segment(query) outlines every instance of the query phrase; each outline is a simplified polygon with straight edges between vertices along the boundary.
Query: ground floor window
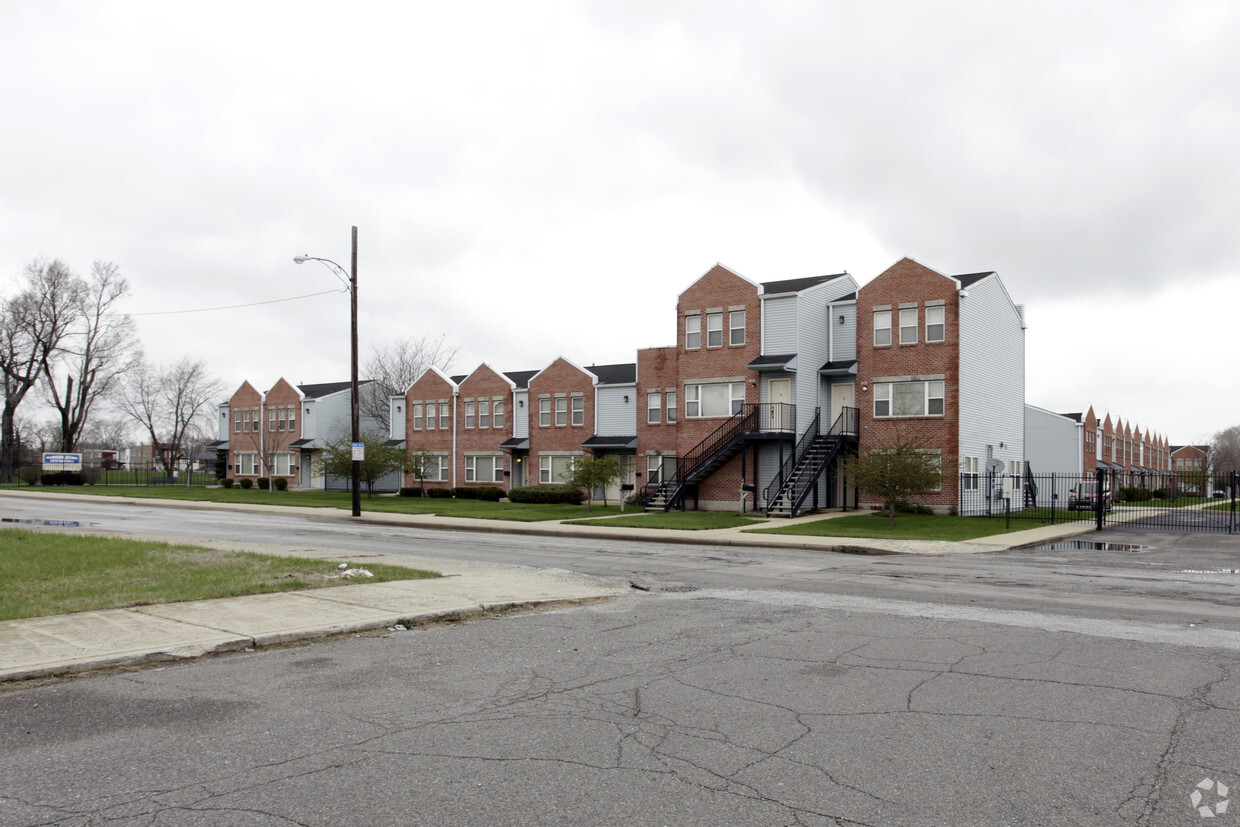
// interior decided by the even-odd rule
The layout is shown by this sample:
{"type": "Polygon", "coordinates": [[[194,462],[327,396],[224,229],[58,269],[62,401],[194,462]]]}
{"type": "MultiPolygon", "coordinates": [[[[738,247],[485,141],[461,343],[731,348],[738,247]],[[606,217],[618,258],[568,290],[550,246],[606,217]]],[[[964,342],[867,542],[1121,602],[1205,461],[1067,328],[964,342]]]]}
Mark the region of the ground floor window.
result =
{"type": "Polygon", "coordinates": [[[677,465],[677,458],[673,455],[647,455],[647,484],[658,484],[667,480],[674,479],[677,465]]]}
{"type": "Polygon", "coordinates": [[[562,484],[570,473],[572,461],[581,455],[578,454],[568,455],[550,455],[542,454],[540,458],[540,484],[562,484]]]}
{"type": "Polygon", "coordinates": [[[960,463],[962,476],[961,481],[961,486],[963,490],[974,491],[978,489],[979,472],[979,457],[963,457],[960,463]]]}
{"type": "Polygon", "coordinates": [[[257,454],[253,452],[237,452],[234,456],[234,474],[242,476],[250,476],[256,474],[258,465],[257,458],[257,454]]]}
{"type": "Polygon", "coordinates": [[[465,456],[465,482],[503,482],[503,456],[465,456]]]}
{"type": "Polygon", "coordinates": [[[286,452],[280,452],[273,455],[273,464],[272,476],[291,476],[295,471],[295,467],[296,463],[295,454],[286,452]]]}

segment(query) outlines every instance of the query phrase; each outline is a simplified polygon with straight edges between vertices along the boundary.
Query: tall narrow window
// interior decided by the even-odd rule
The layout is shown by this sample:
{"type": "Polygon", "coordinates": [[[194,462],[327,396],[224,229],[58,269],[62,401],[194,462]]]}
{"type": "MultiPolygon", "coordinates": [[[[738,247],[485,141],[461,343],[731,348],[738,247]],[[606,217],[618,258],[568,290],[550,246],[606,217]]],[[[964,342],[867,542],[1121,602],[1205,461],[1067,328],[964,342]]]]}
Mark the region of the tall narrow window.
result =
{"type": "Polygon", "coordinates": [[[662,398],[661,392],[655,391],[647,393],[648,424],[659,424],[661,420],[662,398]]]}
{"type": "Polygon", "coordinates": [[[234,427],[234,432],[239,433],[241,432],[242,422],[245,412],[240,410],[232,411],[234,427]]]}
{"type": "Polygon", "coordinates": [[[542,427],[551,427],[551,400],[549,397],[539,398],[539,425],[542,427]]]}
{"type": "Polygon", "coordinates": [[[440,414],[439,419],[439,425],[440,429],[450,429],[450,403],[447,401],[441,401],[439,405],[439,410],[440,414]]]}
{"type": "Polygon", "coordinates": [[[297,406],[290,406],[287,410],[288,417],[287,424],[288,430],[292,432],[296,430],[297,406]]]}
{"type": "Polygon", "coordinates": [[[721,347],[723,343],[722,333],[723,319],[722,313],[709,313],[707,316],[707,347],[721,347]]]}
{"type": "Polygon", "coordinates": [[[904,308],[899,310],[900,326],[900,344],[913,344],[917,342],[918,320],[918,313],[917,308],[904,308]]]}
{"type": "Polygon", "coordinates": [[[563,426],[567,425],[567,405],[568,401],[565,396],[555,397],[555,422],[556,426],[563,426]]]}
{"type": "Polygon", "coordinates": [[[479,400],[477,404],[478,406],[478,428],[490,428],[490,400],[479,400]]]}
{"type": "Polygon", "coordinates": [[[745,323],[746,325],[746,311],[742,309],[730,311],[729,316],[729,321],[730,335],[729,342],[732,346],[745,344],[746,338],[745,323]]]}
{"type": "Polygon", "coordinates": [[[421,402],[415,402],[412,406],[412,428],[416,430],[421,430],[423,427],[423,406],[421,402]]]}
{"type": "Polygon", "coordinates": [[[277,429],[280,431],[285,431],[287,425],[288,407],[279,407],[278,412],[277,429]]]}
{"type": "Polygon", "coordinates": [[[943,342],[945,339],[945,307],[941,305],[937,306],[930,306],[926,308],[926,342],[943,342]]]}
{"type": "Polygon", "coordinates": [[[666,420],[669,424],[674,424],[677,420],[677,393],[673,390],[668,390],[666,394],[667,399],[666,420]]]}
{"type": "Polygon", "coordinates": [[[464,403],[465,415],[465,428],[470,429],[475,428],[475,403],[472,401],[467,401],[464,403]]]}
{"type": "Polygon", "coordinates": [[[502,428],[504,425],[504,400],[496,399],[493,404],[493,423],[495,428],[502,428]]]}
{"type": "Polygon", "coordinates": [[[268,409],[268,430],[272,432],[276,431],[277,421],[277,408],[272,407],[268,409]]]}
{"type": "Polygon", "coordinates": [[[890,310],[882,310],[874,312],[873,316],[874,320],[874,346],[887,346],[892,343],[891,332],[892,315],[890,310]]]}
{"type": "Polygon", "coordinates": [[[700,347],[701,325],[701,317],[697,314],[685,317],[685,349],[696,349],[700,347]]]}
{"type": "Polygon", "coordinates": [[[583,395],[574,395],[571,400],[571,424],[575,426],[582,426],[584,423],[584,399],[583,395]]]}

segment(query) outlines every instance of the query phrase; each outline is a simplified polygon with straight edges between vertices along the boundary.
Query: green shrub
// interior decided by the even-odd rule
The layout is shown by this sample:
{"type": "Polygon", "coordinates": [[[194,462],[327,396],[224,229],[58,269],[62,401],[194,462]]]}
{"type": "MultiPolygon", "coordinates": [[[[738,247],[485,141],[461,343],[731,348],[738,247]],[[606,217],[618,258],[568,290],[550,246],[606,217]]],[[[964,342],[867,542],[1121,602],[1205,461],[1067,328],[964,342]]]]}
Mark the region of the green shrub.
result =
{"type": "Polygon", "coordinates": [[[267,490],[270,488],[271,482],[269,478],[265,477],[259,477],[257,480],[257,485],[260,490],[267,490]]]}
{"type": "Polygon", "coordinates": [[[1170,498],[1170,491],[1166,488],[1161,488],[1153,490],[1153,498],[1161,500],[1170,498]]]}
{"type": "Polygon", "coordinates": [[[226,489],[232,489],[235,483],[234,479],[225,477],[220,480],[222,486],[226,489]]]}
{"type": "Polygon", "coordinates": [[[547,504],[563,504],[580,505],[584,496],[581,490],[573,487],[561,485],[540,485],[514,488],[508,492],[508,497],[511,502],[518,503],[547,504]]]}
{"type": "Polygon", "coordinates": [[[935,513],[931,507],[918,504],[913,504],[905,502],[896,503],[896,512],[906,514],[930,516],[935,513]]]}
{"type": "Polygon", "coordinates": [[[403,497],[420,497],[422,493],[422,489],[413,487],[401,487],[398,492],[398,496],[403,497]]]}
{"type": "Polygon", "coordinates": [[[625,503],[628,506],[633,506],[643,508],[646,506],[648,499],[648,492],[643,488],[639,488],[626,498],[625,503]]]}
{"type": "Polygon", "coordinates": [[[240,487],[243,489],[248,490],[252,488],[254,483],[252,479],[246,478],[242,478],[239,483],[240,487]]]}
{"type": "Polygon", "coordinates": [[[448,488],[427,488],[427,494],[428,498],[453,498],[453,490],[448,488]]]}
{"type": "Polygon", "coordinates": [[[32,486],[41,480],[42,473],[40,468],[32,466],[24,466],[19,469],[18,475],[22,483],[32,486]]]}
{"type": "Polygon", "coordinates": [[[1121,500],[1131,502],[1141,502],[1153,499],[1154,494],[1150,490],[1138,487],[1126,487],[1120,489],[1121,500]]]}
{"type": "Polygon", "coordinates": [[[283,477],[278,477],[273,479],[273,485],[277,491],[286,491],[288,487],[288,479],[283,477]]]}
{"type": "Polygon", "coordinates": [[[67,485],[80,486],[84,484],[84,478],[81,473],[75,472],[61,471],[63,472],[46,473],[41,476],[40,481],[41,485],[46,486],[63,486],[67,485]]]}

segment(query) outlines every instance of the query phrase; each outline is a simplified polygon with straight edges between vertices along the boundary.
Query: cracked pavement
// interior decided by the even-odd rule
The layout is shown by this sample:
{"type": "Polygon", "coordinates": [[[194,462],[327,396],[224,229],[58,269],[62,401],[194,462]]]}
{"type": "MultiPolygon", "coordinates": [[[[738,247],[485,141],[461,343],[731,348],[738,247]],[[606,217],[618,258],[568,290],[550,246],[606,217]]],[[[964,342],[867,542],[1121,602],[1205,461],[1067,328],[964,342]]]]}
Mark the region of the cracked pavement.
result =
{"type": "Polygon", "coordinates": [[[755,589],[655,590],[592,606],[235,655],[0,693],[0,822],[6,825],[573,824],[704,825],[1197,824],[1188,795],[1203,777],[1240,782],[1240,638],[1216,646],[1176,645],[1159,638],[1156,624],[1079,632],[992,609],[961,609],[957,616],[918,616],[918,604],[755,589]]]}

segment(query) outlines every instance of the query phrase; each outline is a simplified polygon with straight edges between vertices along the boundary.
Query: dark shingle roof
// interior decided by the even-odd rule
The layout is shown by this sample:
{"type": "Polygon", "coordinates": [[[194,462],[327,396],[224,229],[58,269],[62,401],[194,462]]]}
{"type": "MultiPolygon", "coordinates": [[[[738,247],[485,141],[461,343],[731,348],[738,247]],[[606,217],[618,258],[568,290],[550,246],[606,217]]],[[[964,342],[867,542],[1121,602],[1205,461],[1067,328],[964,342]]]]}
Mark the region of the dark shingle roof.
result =
{"type": "Polygon", "coordinates": [[[1072,419],[1078,422],[1082,422],[1083,418],[1083,414],[1079,412],[1073,413],[1060,413],[1059,415],[1067,418],[1072,419]]]}
{"type": "Polygon", "coordinates": [[[451,381],[455,384],[459,386],[468,376],[467,374],[457,374],[449,377],[451,381]]]}
{"type": "Polygon", "coordinates": [[[957,275],[953,277],[960,282],[962,288],[966,288],[986,277],[994,274],[994,270],[985,272],[957,275]]]}
{"type": "Polygon", "coordinates": [[[535,375],[540,371],[534,370],[517,371],[505,372],[504,375],[513,382],[516,388],[528,388],[529,379],[535,375]]]}
{"type": "Polygon", "coordinates": [[[600,384],[606,385],[611,384],[624,384],[636,382],[636,363],[623,363],[608,365],[591,366],[586,369],[597,376],[600,384]]]}
{"type": "Polygon", "coordinates": [[[841,274],[819,276],[775,281],[762,283],[763,293],[767,295],[785,293],[798,292],[848,274],[840,273],[841,274]]]}
{"type": "MultiPolygon", "coordinates": [[[[297,385],[298,389],[306,398],[319,398],[350,389],[351,385],[350,381],[326,383],[303,385],[297,385]]],[[[373,380],[359,380],[359,386],[370,382],[373,380]]]]}

